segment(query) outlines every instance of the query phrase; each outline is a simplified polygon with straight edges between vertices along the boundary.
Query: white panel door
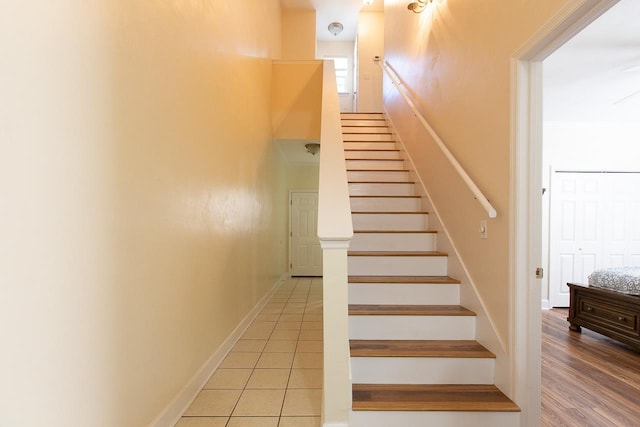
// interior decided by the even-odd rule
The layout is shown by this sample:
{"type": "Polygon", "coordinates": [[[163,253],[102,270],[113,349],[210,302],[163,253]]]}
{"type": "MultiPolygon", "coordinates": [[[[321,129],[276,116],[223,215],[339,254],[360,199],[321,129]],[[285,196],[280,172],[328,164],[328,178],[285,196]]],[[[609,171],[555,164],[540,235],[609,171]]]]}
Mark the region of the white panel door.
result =
{"type": "Polygon", "coordinates": [[[549,274],[550,302],[552,307],[567,307],[569,303],[569,290],[565,283],[570,282],[586,283],[587,277],[601,262],[604,227],[602,199],[604,191],[599,174],[567,173],[555,172],[552,176],[550,210],[550,252],[549,274]]]}
{"type": "Polygon", "coordinates": [[[569,303],[569,293],[566,282],[588,283],[588,277],[595,269],[628,265],[640,265],[640,174],[633,173],[554,172],[551,177],[549,275],[549,288],[550,306],[555,307],[567,307],[569,303]]]}
{"type": "Polygon", "coordinates": [[[318,193],[305,191],[291,191],[290,216],[290,268],[292,276],[322,276],[322,252],[317,232],[318,193]]]}

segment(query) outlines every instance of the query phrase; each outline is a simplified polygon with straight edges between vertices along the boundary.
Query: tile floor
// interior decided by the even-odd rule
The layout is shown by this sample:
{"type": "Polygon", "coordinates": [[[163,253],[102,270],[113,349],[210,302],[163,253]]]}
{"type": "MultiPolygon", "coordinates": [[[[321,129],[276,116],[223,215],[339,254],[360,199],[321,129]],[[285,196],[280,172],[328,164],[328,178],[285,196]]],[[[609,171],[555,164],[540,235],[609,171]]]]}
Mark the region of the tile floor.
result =
{"type": "Polygon", "coordinates": [[[177,423],[175,427],[320,427],[323,358],[322,349],[322,278],[291,278],[281,286],[246,331],[177,423]]]}

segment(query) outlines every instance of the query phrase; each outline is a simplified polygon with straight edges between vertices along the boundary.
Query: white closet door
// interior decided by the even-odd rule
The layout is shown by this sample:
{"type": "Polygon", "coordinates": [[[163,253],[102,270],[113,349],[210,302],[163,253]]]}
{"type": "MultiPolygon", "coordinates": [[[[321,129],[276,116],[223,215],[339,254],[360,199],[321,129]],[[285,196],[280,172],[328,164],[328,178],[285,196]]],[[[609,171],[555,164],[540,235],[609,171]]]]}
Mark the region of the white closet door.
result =
{"type": "Polygon", "coordinates": [[[317,233],[318,192],[296,191],[291,191],[290,216],[290,272],[292,276],[322,276],[322,251],[317,233]]]}
{"type": "Polygon", "coordinates": [[[566,307],[570,304],[567,282],[587,283],[588,277],[595,269],[626,265],[640,265],[640,173],[610,173],[564,172],[554,171],[551,181],[549,275],[549,292],[551,307],[566,307]]]}

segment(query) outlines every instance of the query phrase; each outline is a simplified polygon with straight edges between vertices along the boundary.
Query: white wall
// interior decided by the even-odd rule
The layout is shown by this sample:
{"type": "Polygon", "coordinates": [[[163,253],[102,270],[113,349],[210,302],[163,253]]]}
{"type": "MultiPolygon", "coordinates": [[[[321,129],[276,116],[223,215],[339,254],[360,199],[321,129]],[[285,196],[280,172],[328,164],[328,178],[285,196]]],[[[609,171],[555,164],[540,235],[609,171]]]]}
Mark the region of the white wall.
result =
{"type": "Polygon", "coordinates": [[[384,12],[361,12],[359,15],[358,38],[358,84],[357,111],[364,112],[382,112],[382,71],[373,57],[377,56],[384,60],[384,12]]]}
{"type": "Polygon", "coordinates": [[[148,425],[169,403],[286,270],[287,196],[283,163],[271,144],[271,58],[280,56],[280,8],[278,0],[255,2],[251,8],[231,8],[220,2],[174,2],[37,0],[22,2],[4,2],[0,19],[1,76],[0,81],[0,331],[1,426],[99,427],[138,427],[148,425]]]}

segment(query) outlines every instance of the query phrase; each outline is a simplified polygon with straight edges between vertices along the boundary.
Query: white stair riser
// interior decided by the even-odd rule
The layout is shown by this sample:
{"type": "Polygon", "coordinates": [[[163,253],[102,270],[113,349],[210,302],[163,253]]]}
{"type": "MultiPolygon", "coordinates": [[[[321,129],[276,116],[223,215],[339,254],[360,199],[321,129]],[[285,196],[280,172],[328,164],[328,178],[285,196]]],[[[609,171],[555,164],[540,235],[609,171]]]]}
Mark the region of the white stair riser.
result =
{"type": "Polygon", "coordinates": [[[372,198],[364,197],[351,197],[350,202],[352,212],[413,212],[420,211],[421,207],[421,202],[420,198],[392,198],[376,197],[372,198]]]}
{"type": "Polygon", "coordinates": [[[381,213],[379,214],[352,214],[352,222],[354,230],[390,230],[403,231],[426,230],[428,225],[428,214],[406,213],[399,213],[389,214],[381,213]]]}
{"type": "Polygon", "coordinates": [[[404,160],[347,160],[345,161],[347,169],[352,170],[404,170],[404,160]]]}
{"type": "Polygon", "coordinates": [[[348,186],[350,195],[382,195],[405,196],[410,196],[414,195],[415,187],[415,183],[349,183],[348,186]]]}
{"type": "Polygon", "coordinates": [[[400,152],[398,151],[370,150],[369,151],[359,150],[355,151],[345,150],[345,159],[400,159],[400,152]]]}
{"type": "Polygon", "coordinates": [[[390,134],[343,134],[343,141],[394,141],[393,136],[390,134]]]}
{"type": "Polygon", "coordinates": [[[487,427],[515,427],[520,425],[520,412],[459,412],[437,411],[351,411],[349,415],[349,427],[422,427],[428,426],[439,427],[464,427],[468,426],[487,427]]]}
{"type": "Polygon", "coordinates": [[[357,141],[353,142],[349,142],[345,141],[343,144],[343,149],[362,149],[385,150],[391,150],[396,149],[396,145],[394,141],[388,142],[390,141],[384,142],[377,142],[375,141],[371,142],[357,141]]]}
{"type": "Polygon", "coordinates": [[[459,284],[453,284],[384,284],[373,283],[369,284],[351,283],[349,286],[349,304],[378,305],[410,305],[414,304],[419,305],[458,305],[460,300],[459,284]]]}
{"type": "Polygon", "coordinates": [[[351,119],[343,117],[341,120],[341,124],[344,126],[370,126],[375,127],[386,126],[386,122],[384,120],[366,119],[351,119]]]}
{"type": "Polygon", "coordinates": [[[341,119],[344,120],[380,120],[384,119],[384,115],[381,113],[346,113],[341,115],[341,119]]]}
{"type": "Polygon", "coordinates": [[[385,134],[390,132],[387,126],[345,126],[343,123],[342,130],[343,133],[352,134],[354,133],[359,134],[385,134]]]}
{"type": "Polygon", "coordinates": [[[355,233],[350,243],[349,249],[353,251],[432,251],[436,250],[436,239],[437,235],[434,233],[355,233]]]}
{"type": "Polygon", "coordinates": [[[347,177],[349,181],[383,182],[405,182],[410,180],[410,176],[409,172],[401,171],[347,171],[347,177]]]}
{"type": "Polygon", "coordinates": [[[421,316],[379,315],[375,316],[365,315],[349,315],[349,339],[390,340],[470,340],[475,339],[475,316],[421,316]]]}
{"type": "Polygon", "coordinates": [[[374,276],[387,275],[391,276],[398,275],[420,276],[424,275],[439,276],[443,276],[447,275],[447,256],[348,256],[348,269],[349,275],[367,275],[374,276]]]}
{"type": "Polygon", "coordinates": [[[425,357],[351,357],[352,382],[370,384],[492,384],[494,380],[494,368],[495,360],[491,358],[447,358],[425,357]]]}

